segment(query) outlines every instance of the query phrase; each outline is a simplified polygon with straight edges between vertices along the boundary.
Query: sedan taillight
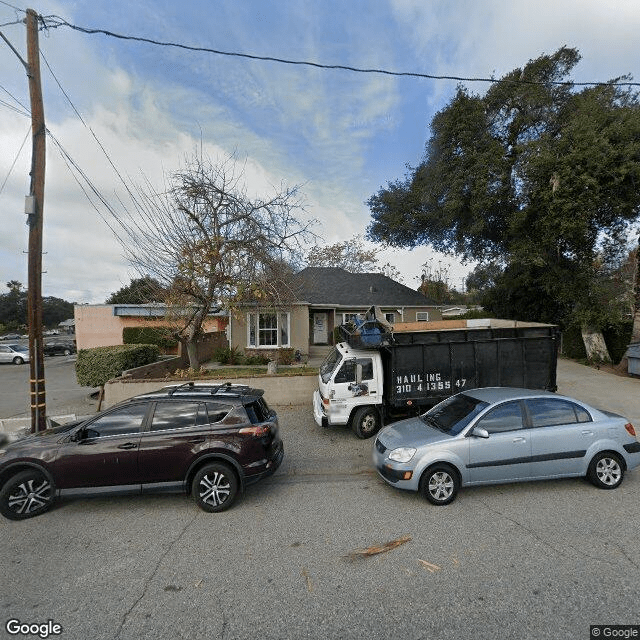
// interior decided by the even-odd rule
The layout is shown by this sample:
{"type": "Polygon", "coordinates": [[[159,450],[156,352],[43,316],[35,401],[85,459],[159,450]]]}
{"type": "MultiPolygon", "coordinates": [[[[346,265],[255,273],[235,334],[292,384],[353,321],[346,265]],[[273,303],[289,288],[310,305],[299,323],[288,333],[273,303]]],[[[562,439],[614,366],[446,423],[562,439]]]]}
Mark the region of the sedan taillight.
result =
{"type": "Polygon", "coordinates": [[[636,433],[634,427],[631,423],[627,423],[625,426],[626,431],[627,431],[631,436],[636,437],[636,433]]]}
{"type": "Polygon", "coordinates": [[[257,437],[262,437],[268,435],[270,432],[270,425],[266,424],[267,425],[258,425],[250,427],[246,427],[239,429],[239,434],[244,434],[251,435],[257,437]]]}

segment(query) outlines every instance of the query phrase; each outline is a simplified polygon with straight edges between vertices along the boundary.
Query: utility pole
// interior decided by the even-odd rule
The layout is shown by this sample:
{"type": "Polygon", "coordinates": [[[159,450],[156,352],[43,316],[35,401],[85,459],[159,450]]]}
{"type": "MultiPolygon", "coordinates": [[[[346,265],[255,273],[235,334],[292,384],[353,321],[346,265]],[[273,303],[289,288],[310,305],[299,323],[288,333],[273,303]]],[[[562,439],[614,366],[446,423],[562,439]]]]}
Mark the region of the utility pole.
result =
{"type": "Polygon", "coordinates": [[[28,216],[29,237],[28,250],[28,310],[30,369],[31,431],[35,433],[46,428],[45,376],[44,367],[41,282],[42,278],[42,245],[46,147],[46,133],[41,85],[38,31],[38,13],[28,8],[26,21],[27,33],[27,72],[29,84],[32,125],[32,156],[30,193],[27,199],[26,212],[28,216]]]}

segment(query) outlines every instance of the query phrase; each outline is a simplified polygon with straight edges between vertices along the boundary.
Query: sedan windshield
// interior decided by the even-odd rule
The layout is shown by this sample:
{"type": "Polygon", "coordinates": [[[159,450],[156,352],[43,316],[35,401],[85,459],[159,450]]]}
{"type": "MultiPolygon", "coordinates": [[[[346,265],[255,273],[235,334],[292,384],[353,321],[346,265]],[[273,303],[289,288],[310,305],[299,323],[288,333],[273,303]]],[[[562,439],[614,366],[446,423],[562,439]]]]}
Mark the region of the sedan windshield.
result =
{"type": "Polygon", "coordinates": [[[434,426],[442,431],[451,435],[457,435],[465,428],[476,415],[489,406],[486,402],[462,394],[458,394],[445,400],[434,407],[420,417],[429,425],[434,426]]]}

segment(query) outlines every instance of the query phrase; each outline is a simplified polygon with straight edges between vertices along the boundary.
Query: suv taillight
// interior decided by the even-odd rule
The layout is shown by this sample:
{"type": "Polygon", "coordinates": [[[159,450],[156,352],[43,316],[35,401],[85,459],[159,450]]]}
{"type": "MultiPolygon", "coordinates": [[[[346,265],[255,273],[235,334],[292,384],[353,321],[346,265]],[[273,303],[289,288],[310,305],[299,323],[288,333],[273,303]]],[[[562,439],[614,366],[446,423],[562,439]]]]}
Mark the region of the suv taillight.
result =
{"type": "Polygon", "coordinates": [[[239,434],[246,434],[251,435],[257,437],[262,437],[268,435],[270,432],[270,425],[259,425],[250,427],[246,427],[239,429],[239,434]]]}
{"type": "Polygon", "coordinates": [[[631,423],[627,423],[625,426],[626,431],[627,431],[631,436],[636,437],[636,433],[634,427],[631,423]]]}

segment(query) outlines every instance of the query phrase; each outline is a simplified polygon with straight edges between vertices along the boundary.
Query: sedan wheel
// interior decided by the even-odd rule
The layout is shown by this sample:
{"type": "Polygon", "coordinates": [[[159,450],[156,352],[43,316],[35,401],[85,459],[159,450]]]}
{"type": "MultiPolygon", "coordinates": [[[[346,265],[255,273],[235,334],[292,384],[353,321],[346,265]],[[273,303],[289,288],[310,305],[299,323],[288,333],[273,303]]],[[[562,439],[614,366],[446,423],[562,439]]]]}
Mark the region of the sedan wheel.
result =
{"type": "Polygon", "coordinates": [[[422,476],[420,484],[420,490],[423,496],[434,505],[444,505],[448,504],[454,500],[457,494],[459,487],[459,482],[456,472],[449,465],[439,464],[428,469],[422,476]]]}
{"type": "Polygon", "coordinates": [[[24,359],[22,357],[18,356],[16,356],[13,360],[13,364],[17,365],[21,365],[24,363],[24,359]]]}
{"type": "Polygon", "coordinates": [[[53,504],[54,496],[53,487],[44,474],[35,470],[29,470],[20,473],[7,481],[0,492],[0,512],[6,517],[13,520],[20,520],[35,516],[47,510],[53,504]]]}
{"type": "Polygon", "coordinates": [[[238,492],[238,481],[234,472],[226,465],[222,463],[214,463],[205,466],[196,473],[192,486],[192,492],[194,499],[200,508],[209,512],[217,512],[222,511],[230,507],[236,499],[238,492]]]}
{"type": "Polygon", "coordinates": [[[615,453],[603,452],[595,456],[591,462],[588,470],[587,477],[596,487],[604,489],[615,489],[623,482],[624,472],[623,466],[619,458],[615,453]]]}

